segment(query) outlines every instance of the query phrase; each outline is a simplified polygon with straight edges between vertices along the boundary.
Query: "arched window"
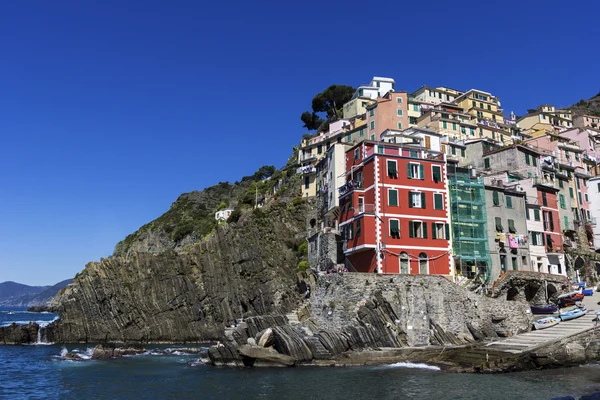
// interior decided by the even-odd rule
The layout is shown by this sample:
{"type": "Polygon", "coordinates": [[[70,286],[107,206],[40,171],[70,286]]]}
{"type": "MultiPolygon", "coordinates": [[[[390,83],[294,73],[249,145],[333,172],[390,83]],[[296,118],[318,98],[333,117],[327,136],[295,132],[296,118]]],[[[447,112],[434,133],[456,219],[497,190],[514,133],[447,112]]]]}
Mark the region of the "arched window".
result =
{"type": "Polygon", "coordinates": [[[410,263],[408,254],[406,252],[402,252],[400,255],[400,273],[403,274],[410,274],[410,263]]]}
{"type": "Polygon", "coordinates": [[[419,256],[419,274],[428,274],[428,257],[426,253],[420,253],[419,256]]]}

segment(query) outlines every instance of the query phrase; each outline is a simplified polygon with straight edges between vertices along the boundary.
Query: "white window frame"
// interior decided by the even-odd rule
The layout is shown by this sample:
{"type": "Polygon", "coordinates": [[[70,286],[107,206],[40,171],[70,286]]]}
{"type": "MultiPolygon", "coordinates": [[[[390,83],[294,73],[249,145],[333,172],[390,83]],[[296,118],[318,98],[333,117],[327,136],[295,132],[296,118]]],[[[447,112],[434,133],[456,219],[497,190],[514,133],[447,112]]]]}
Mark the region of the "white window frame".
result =
{"type": "Polygon", "coordinates": [[[412,179],[422,179],[424,178],[420,176],[420,163],[416,163],[410,162],[409,165],[411,165],[412,179]],[[416,167],[417,174],[414,173],[414,168],[416,167]]]}
{"type": "Polygon", "coordinates": [[[393,162],[395,166],[396,172],[396,176],[399,176],[398,165],[396,160],[394,160],[386,159],[385,163],[386,169],[386,176],[389,177],[390,177],[388,166],[389,161],[390,162],[393,162]]]}
{"type": "Polygon", "coordinates": [[[408,272],[407,270],[406,274],[410,275],[411,269],[411,267],[410,262],[411,264],[410,256],[405,252],[401,252],[398,257],[399,261],[399,273],[402,274],[403,274],[402,269],[402,261],[405,260],[408,262],[408,272]],[[406,254],[406,258],[403,258],[403,254],[406,254]]]}
{"type": "Polygon", "coordinates": [[[418,191],[411,191],[410,194],[412,196],[412,200],[413,208],[423,208],[422,199],[422,192],[418,191]],[[416,202],[415,199],[418,199],[416,202]]]}
{"type": "Polygon", "coordinates": [[[403,110],[401,108],[397,108],[397,116],[403,116],[403,110]]]}
{"type": "Polygon", "coordinates": [[[437,183],[443,182],[443,176],[442,172],[443,172],[442,166],[436,165],[432,165],[431,168],[431,173],[432,179],[433,181],[434,172],[433,174],[434,168],[439,168],[440,172],[439,177],[440,175],[440,182],[437,183]]]}
{"type": "Polygon", "coordinates": [[[414,238],[424,238],[423,235],[424,229],[423,231],[424,221],[418,220],[413,220],[409,222],[413,224],[413,231],[415,236],[414,238]],[[414,225],[414,223],[420,223],[421,229],[421,236],[418,236],[417,233],[416,225],[414,225]]]}
{"type": "Polygon", "coordinates": [[[364,196],[358,196],[358,212],[360,213],[364,213],[364,196]]]}
{"type": "Polygon", "coordinates": [[[399,196],[398,189],[394,189],[390,188],[388,189],[387,198],[387,205],[390,207],[396,207],[400,205],[400,201],[399,196]],[[391,205],[390,202],[390,194],[392,191],[396,192],[396,205],[391,205]]]}
{"type": "Polygon", "coordinates": [[[389,222],[393,221],[397,221],[398,223],[398,229],[400,233],[400,220],[396,218],[390,218],[388,221],[388,234],[390,238],[392,238],[391,223],[389,222]]]}
{"type": "MultiPolygon", "coordinates": [[[[426,274],[428,275],[430,274],[429,263],[429,257],[428,255],[426,259],[425,259],[427,270],[426,274]]],[[[418,263],[418,273],[421,274],[421,261],[422,259],[418,256],[417,255],[418,263]]],[[[427,253],[422,252],[425,254],[427,253]]]]}
{"type": "Polygon", "coordinates": [[[360,150],[359,148],[358,148],[354,150],[354,161],[355,161],[359,160],[360,150]]]}
{"type": "MultiPolygon", "coordinates": [[[[449,239],[445,237],[446,235],[445,222],[435,221],[434,222],[436,226],[436,239],[448,240],[449,239]],[[442,235],[439,235],[439,226],[441,226],[441,229],[442,235]]],[[[433,233],[432,236],[433,238],[433,233]]]]}
{"type": "Polygon", "coordinates": [[[402,97],[397,97],[397,103],[402,103],[403,101],[402,97]]]}

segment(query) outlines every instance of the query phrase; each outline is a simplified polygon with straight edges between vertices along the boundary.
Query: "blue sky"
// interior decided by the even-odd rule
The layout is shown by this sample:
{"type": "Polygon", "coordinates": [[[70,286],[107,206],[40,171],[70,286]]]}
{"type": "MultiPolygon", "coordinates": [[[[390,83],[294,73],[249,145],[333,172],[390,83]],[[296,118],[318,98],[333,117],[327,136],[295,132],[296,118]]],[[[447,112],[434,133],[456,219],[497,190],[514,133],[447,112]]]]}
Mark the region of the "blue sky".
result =
{"type": "Polygon", "coordinates": [[[322,2],[255,2],[131,1],[64,1],[0,2],[0,281],[11,280],[29,284],[53,284],[82,270],[86,263],[110,255],[116,243],[138,227],[164,213],[179,194],[248,175],[266,163],[282,167],[304,130],[298,116],[310,107],[311,97],[331,84],[357,85],[368,82],[373,75],[394,77],[397,90],[412,91],[423,85],[444,85],[458,89],[479,88],[499,96],[506,112],[522,113],[545,102],[565,106],[600,92],[598,30],[599,5],[594,2],[503,2],[499,3],[430,1],[426,2],[322,2]]]}

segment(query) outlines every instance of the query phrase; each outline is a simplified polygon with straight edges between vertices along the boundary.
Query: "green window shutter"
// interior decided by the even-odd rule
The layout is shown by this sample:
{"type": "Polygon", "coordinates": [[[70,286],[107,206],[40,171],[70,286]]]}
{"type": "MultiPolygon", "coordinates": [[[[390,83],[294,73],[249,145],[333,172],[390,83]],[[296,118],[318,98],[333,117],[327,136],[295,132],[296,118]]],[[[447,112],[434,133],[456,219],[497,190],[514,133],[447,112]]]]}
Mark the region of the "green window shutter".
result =
{"type": "Polygon", "coordinates": [[[371,117],[374,116],[374,109],[371,109],[369,112],[369,113],[371,117]]]}
{"type": "Polygon", "coordinates": [[[456,123],[453,122],[452,124],[452,128],[455,132],[457,128],[456,127],[456,123]]]}
{"type": "Polygon", "coordinates": [[[568,229],[568,216],[564,216],[563,219],[564,217],[564,228],[565,230],[568,229]]]}
{"type": "Polygon", "coordinates": [[[559,179],[559,187],[562,188],[564,187],[564,185],[563,181],[559,179]]]}
{"type": "Polygon", "coordinates": [[[395,162],[392,160],[388,160],[387,162],[388,176],[393,177],[397,177],[397,173],[396,162],[395,162]]]}
{"type": "Polygon", "coordinates": [[[399,221],[397,220],[390,220],[390,230],[391,236],[395,236],[399,235],[399,221]]]}
{"type": "Polygon", "coordinates": [[[424,180],[425,175],[424,174],[424,165],[422,164],[420,164],[420,179],[423,180],[424,180]]]}
{"type": "Polygon", "coordinates": [[[533,245],[537,245],[537,235],[533,232],[529,232],[529,236],[531,237],[531,244],[533,245]]]}
{"type": "Polygon", "coordinates": [[[396,190],[394,190],[390,189],[389,191],[388,189],[388,204],[391,206],[398,206],[398,194],[396,190]]]}
{"type": "Polygon", "coordinates": [[[516,229],[514,224],[514,220],[512,219],[508,219],[508,225],[510,234],[511,233],[516,233],[516,229]]]}
{"type": "Polygon", "coordinates": [[[526,219],[529,220],[530,218],[529,208],[526,207],[526,219]]]}
{"type": "Polygon", "coordinates": [[[409,221],[409,236],[410,238],[414,238],[415,236],[414,227],[414,223],[413,221],[409,221]]]}
{"type": "Polygon", "coordinates": [[[461,157],[465,157],[466,156],[465,151],[465,149],[461,149],[461,157]]]}
{"type": "Polygon", "coordinates": [[[600,193],[600,181],[597,185],[598,192],[600,193]]]}
{"type": "Polygon", "coordinates": [[[581,192],[578,192],[578,197],[580,206],[583,202],[582,201],[582,197],[581,192]]]}
{"type": "Polygon", "coordinates": [[[444,129],[448,128],[447,127],[447,123],[448,122],[444,121],[442,123],[444,129]]]}
{"type": "Polygon", "coordinates": [[[355,232],[356,237],[359,237],[361,233],[361,221],[359,218],[356,222],[356,234],[355,232]]]}
{"type": "Polygon", "coordinates": [[[587,193],[585,195],[585,201],[588,202],[589,202],[589,197],[587,193]]]}
{"type": "Polygon", "coordinates": [[[453,145],[451,148],[452,149],[451,153],[452,151],[452,155],[456,155],[456,149],[453,145]]]}
{"type": "Polygon", "coordinates": [[[426,196],[425,192],[422,192],[421,195],[421,208],[425,209],[426,207],[426,196]]]}
{"type": "Polygon", "coordinates": [[[431,225],[432,231],[432,239],[437,239],[437,235],[436,224],[434,221],[431,225]]]}
{"type": "Polygon", "coordinates": [[[427,224],[424,222],[421,223],[422,226],[423,238],[427,238],[428,236],[427,228],[427,224]]]}
{"type": "Polygon", "coordinates": [[[504,229],[503,228],[501,220],[501,217],[495,217],[495,222],[496,230],[499,232],[503,232],[504,229]]]}
{"type": "Polygon", "coordinates": [[[499,193],[497,191],[493,191],[493,203],[495,206],[499,206],[500,202],[499,201],[499,193]]]}
{"type": "Polygon", "coordinates": [[[372,131],[375,127],[375,123],[376,122],[372,121],[370,123],[370,128],[372,131]]]}
{"type": "Polygon", "coordinates": [[[508,195],[505,196],[506,202],[506,207],[508,208],[510,208],[514,207],[512,205],[512,197],[508,195]]]}
{"type": "Polygon", "coordinates": [[[565,198],[563,194],[559,194],[560,207],[564,209],[566,209],[566,205],[565,198]]]}
{"type": "Polygon", "coordinates": [[[412,174],[412,170],[411,165],[409,162],[407,165],[407,176],[410,180],[411,179],[413,178],[412,174]]]}
{"type": "Polygon", "coordinates": [[[420,105],[417,104],[413,105],[414,112],[415,111],[419,111],[419,106],[420,105]]]}
{"type": "Polygon", "coordinates": [[[527,153],[525,153],[525,160],[527,165],[530,165],[530,155],[527,153]]]}
{"type": "Polygon", "coordinates": [[[445,226],[445,239],[448,240],[450,239],[450,225],[446,223],[445,226]]]}
{"type": "Polygon", "coordinates": [[[359,136],[362,137],[364,136],[364,128],[361,128],[359,132],[359,136]]]}
{"type": "Polygon", "coordinates": [[[471,136],[475,135],[475,129],[474,128],[470,128],[470,135],[473,135],[471,136]]]}
{"type": "Polygon", "coordinates": [[[397,111],[397,115],[400,116],[404,115],[403,114],[403,110],[402,109],[398,109],[397,111]]]}
{"type": "Polygon", "coordinates": [[[532,162],[533,166],[537,166],[537,159],[534,155],[534,157],[532,157],[532,162]]]}
{"type": "Polygon", "coordinates": [[[413,208],[414,207],[413,196],[413,192],[409,192],[408,199],[409,204],[409,208],[413,208]]]}
{"type": "Polygon", "coordinates": [[[536,221],[540,221],[540,210],[538,209],[534,209],[534,220],[536,221]]]}
{"type": "Polygon", "coordinates": [[[441,167],[437,166],[433,166],[432,171],[433,171],[432,174],[434,182],[436,182],[436,183],[441,181],[441,167]]]}
{"type": "Polygon", "coordinates": [[[436,194],[438,193],[434,194],[434,209],[439,210],[443,210],[443,194],[436,194]]]}
{"type": "Polygon", "coordinates": [[[484,161],[484,167],[487,169],[491,168],[490,167],[490,160],[489,158],[485,158],[484,161]]]}
{"type": "Polygon", "coordinates": [[[569,190],[570,198],[574,198],[574,192],[572,187],[569,187],[569,190]]]}

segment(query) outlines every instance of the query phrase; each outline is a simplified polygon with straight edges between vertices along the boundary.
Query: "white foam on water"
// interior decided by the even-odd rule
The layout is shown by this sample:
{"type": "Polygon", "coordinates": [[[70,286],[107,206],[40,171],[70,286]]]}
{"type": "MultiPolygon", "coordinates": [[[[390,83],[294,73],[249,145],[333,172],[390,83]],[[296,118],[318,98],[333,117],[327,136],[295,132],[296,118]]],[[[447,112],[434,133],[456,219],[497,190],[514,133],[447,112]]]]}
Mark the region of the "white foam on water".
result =
{"type": "Polygon", "coordinates": [[[62,358],[63,358],[67,355],[68,351],[66,347],[64,347],[61,349],[60,356],[62,358]]]}
{"type": "Polygon", "coordinates": [[[439,371],[441,369],[438,367],[429,365],[422,363],[400,362],[392,364],[386,365],[386,367],[401,368],[423,369],[439,371]]]}

